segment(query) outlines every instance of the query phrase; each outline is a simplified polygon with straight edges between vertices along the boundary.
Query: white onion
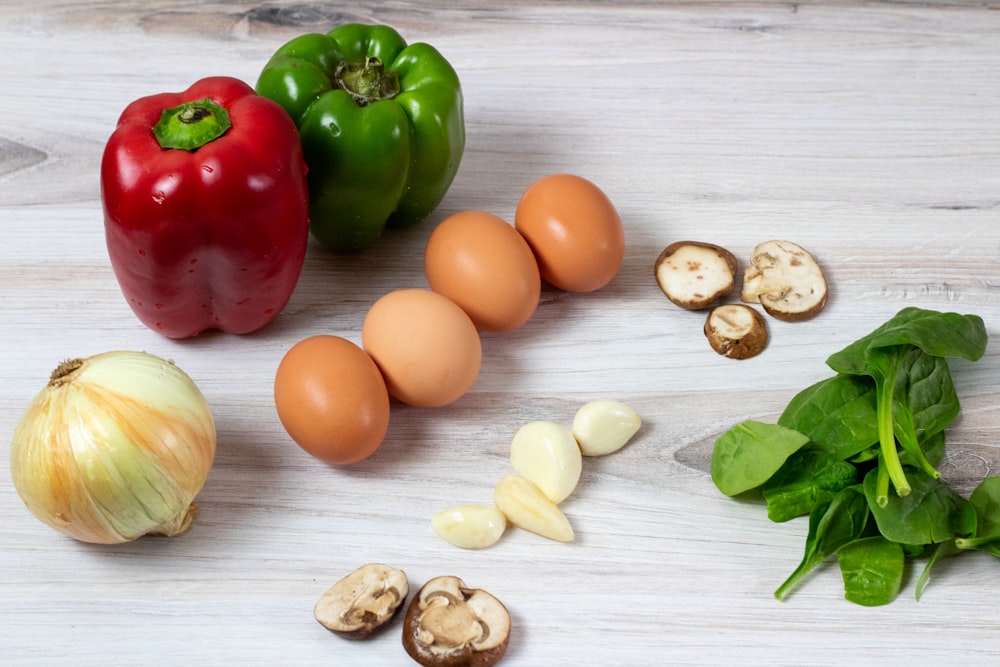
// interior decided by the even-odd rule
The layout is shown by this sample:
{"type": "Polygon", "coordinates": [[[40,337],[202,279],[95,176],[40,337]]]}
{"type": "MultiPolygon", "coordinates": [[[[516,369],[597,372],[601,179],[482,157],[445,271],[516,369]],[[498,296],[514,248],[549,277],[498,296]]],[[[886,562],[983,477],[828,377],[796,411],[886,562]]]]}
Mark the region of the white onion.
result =
{"type": "Polygon", "coordinates": [[[194,381],[173,363],[144,352],[116,351],[64,362],[54,371],[47,386],[33,399],[15,430],[11,452],[11,475],[17,491],[32,514],[57,530],[85,542],[108,544],[131,541],[145,534],[178,535],[188,530],[199,511],[193,500],[202,489],[214,460],[217,434],[209,405],[194,381]]]}

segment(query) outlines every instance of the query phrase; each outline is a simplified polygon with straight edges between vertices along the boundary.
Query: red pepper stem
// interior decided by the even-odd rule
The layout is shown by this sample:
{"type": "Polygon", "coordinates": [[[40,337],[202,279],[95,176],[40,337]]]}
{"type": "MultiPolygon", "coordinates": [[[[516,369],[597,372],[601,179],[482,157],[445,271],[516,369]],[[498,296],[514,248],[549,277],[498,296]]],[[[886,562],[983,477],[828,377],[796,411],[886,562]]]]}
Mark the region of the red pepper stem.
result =
{"type": "Polygon", "coordinates": [[[225,134],[232,126],[227,109],[208,98],[162,110],[160,121],[153,127],[153,132],[161,147],[165,149],[179,149],[193,151],[225,134]]]}
{"type": "Polygon", "coordinates": [[[349,93],[357,105],[362,107],[374,102],[395,97],[399,92],[399,84],[397,72],[386,70],[382,61],[376,57],[367,57],[363,62],[352,62],[342,61],[337,67],[334,78],[339,88],[349,93]]]}

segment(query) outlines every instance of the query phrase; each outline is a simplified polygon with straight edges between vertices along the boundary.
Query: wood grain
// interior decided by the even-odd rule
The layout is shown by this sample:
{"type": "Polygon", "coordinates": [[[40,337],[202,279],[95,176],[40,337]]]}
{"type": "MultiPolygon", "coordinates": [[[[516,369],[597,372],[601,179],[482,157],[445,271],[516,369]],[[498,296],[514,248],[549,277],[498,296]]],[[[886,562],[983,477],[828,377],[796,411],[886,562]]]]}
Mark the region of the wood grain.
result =
{"type": "MultiPolygon", "coordinates": [[[[912,597],[913,572],[901,597],[887,608],[865,609],[844,602],[837,567],[823,568],[784,604],[771,593],[800,560],[805,523],[771,524],[759,504],[723,498],[706,475],[715,436],[742,419],[774,419],[796,391],[829,374],[824,359],[907,305],[979,313],[995,338],[1000,307],[1000,10],[992,2],[474,2],[324,3],[151,1],[75,3],[13,0],[0,8],[0,291],[6,322],[0,329],[0,432],[7,443],[20,414],[60,359],[115,349],[142,349],[173,359],[197,380],[215,410],[220,438],[216,464],[199,500],[203,515],[185,537],[103,548],[80,544],[54,533],[27,513],[11,484],[7,455],[0,458],[0,656],[11,665],[247,664],[407,665],[397,626],[368,643],[344,642],[313,621],[312,608],[322,591],[357,565],[379,560],[406,570],[414,587],[433,576],[452,573],[501,597],[513,613],[514,631],[505,665],[551,665],[992,663],[1000,647],[995,558],[975,553],[942,564],[919,604],[912,597]],[[136,96],[184,88],[202,75],[229,74],[253,82],[272,51],[295,35],[354,20],[390,23],[411,41],[431,41],[456,65],[465,93],[468,145],[459,175],[439,210],[414,230],[391,234],[364,256],[338,257],[311,245],[300,285],[287,309],[271,327],[244,338],[211,334],[186,343],[166,341],[139,325],[121,298],[104,249],[98,173],[101,152],[122,108],[136,96]],[[283,351],[308,334],[335,333],[357,341],[368,305],[390,289],[423,285],[422,246],[436,222],[459,210],[480,209],[511,219],[519,194],[537,177],[562,170],[590,178],[608,193],[625,220],[628,244],[620,276],[598,293],[572,296],[547,287],[534,319],[516,332],[483,335],[484,364],[473,390],[453,406],[427,411],[394,404],[389,438],[373,458],[339,470],[311,459],[288,440],[274,413],[270,384],[283,351]],[[461,502],[489,502],[493,483],[510,470],[506,449],[515,428],[534,418],[568,423],[582,402],[605,396],[627,401],[644,417],[643,429],[626,450],[587,463],[580,487],[564,506],[579,538],[564,546],[513,529],[494,548],[472,553],[447,546],[429,527],[432,513],[461,502]],[[745,262],[756,242],[783,237],[810,249],[826,269],[833,293],[822,317],[798,325],[769,321],[773,340],[763,355],[740,363],[714,355],[701,334],[703,315],[677,310],[661,295],[652,277],[652,263],[664,245],[683,238],[719,243],[745,262]]],[[[1000,468],[1000,359],[994,342],[981,362],[952,365],[964,412],[951,429],[944,473],[963,493],[1000,468]]]]}

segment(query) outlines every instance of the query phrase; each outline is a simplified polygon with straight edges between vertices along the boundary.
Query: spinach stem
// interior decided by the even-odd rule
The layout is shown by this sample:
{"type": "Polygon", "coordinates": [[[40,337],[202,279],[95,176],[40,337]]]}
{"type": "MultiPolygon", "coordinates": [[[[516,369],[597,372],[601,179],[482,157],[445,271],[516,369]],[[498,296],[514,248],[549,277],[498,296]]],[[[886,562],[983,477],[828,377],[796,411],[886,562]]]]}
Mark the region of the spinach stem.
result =
{"type": "Polygon", "coordinates": [[[800,566],[784,581],[774,593],[774,597],[780,601],[784,601],[788,596],[808,574],[810,570],[805,567],[800,566]]]}
{"type": "Polygon", "coordinates": [[[917,439],[912,412],[908,403],[905,408],[901,407],[895,414],[895,423],[898,428],[897,437],[900,445],[921,469],[933,479],[940,479],[940,473],[927,459],[917,439]]]}
{"type": "Polygon", "coordinates": [[[980,537],[956,538],[954,541],[955,546],[960,549],[974,549],[985,544],[988,544],[997,541],[997,537],[994,535],[987,535],[989,536],[980,537]]]}
{"type": "Polygon", "coordinates": [[[890,480],[887,467],[883,459],[880,458],[877,466],[876,487],[876,501],[880,507],[885,507],[888,503],[888,497],[890,480]]]}
{"type": "MultiPolygon", "coordinates": [[[[888,476],[900,497],[906,496],[911,492],[911,488],[903,470],[896,444],[893,428],[893,398],[895,379],[899,364],[899,357],[894,355],[885,372],[875,377],[877,394],[876,408],[881,456],[881,463],[885,465],[888,476]]],[[[876,498],[880,506],[884,506],[888,501],[887,493],[884,498],[880,496],[876,498]]]]}

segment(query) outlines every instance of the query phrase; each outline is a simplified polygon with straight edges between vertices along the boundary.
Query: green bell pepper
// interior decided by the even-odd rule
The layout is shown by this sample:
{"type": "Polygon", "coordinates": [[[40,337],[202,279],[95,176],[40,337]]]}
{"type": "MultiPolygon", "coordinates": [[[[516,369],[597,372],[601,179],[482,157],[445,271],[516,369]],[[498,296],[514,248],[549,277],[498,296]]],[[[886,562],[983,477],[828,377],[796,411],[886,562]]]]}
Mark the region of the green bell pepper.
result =
{"type": "Polygon", "coordinates": [[[279,48],[264,67],[256,85],[257,92],[283,106],[298,126],[308,170],[311,231],[325,247],[337,250],[362,250],[377,241],[385,228],[410,226],[429,215],[443,199],[457,172],[465,144],[462,91],[456,71],[434,47],[424,43],[407,44],[396,30],[386,25],[344,24],[325,34],[303,34],[279,48]]]}

